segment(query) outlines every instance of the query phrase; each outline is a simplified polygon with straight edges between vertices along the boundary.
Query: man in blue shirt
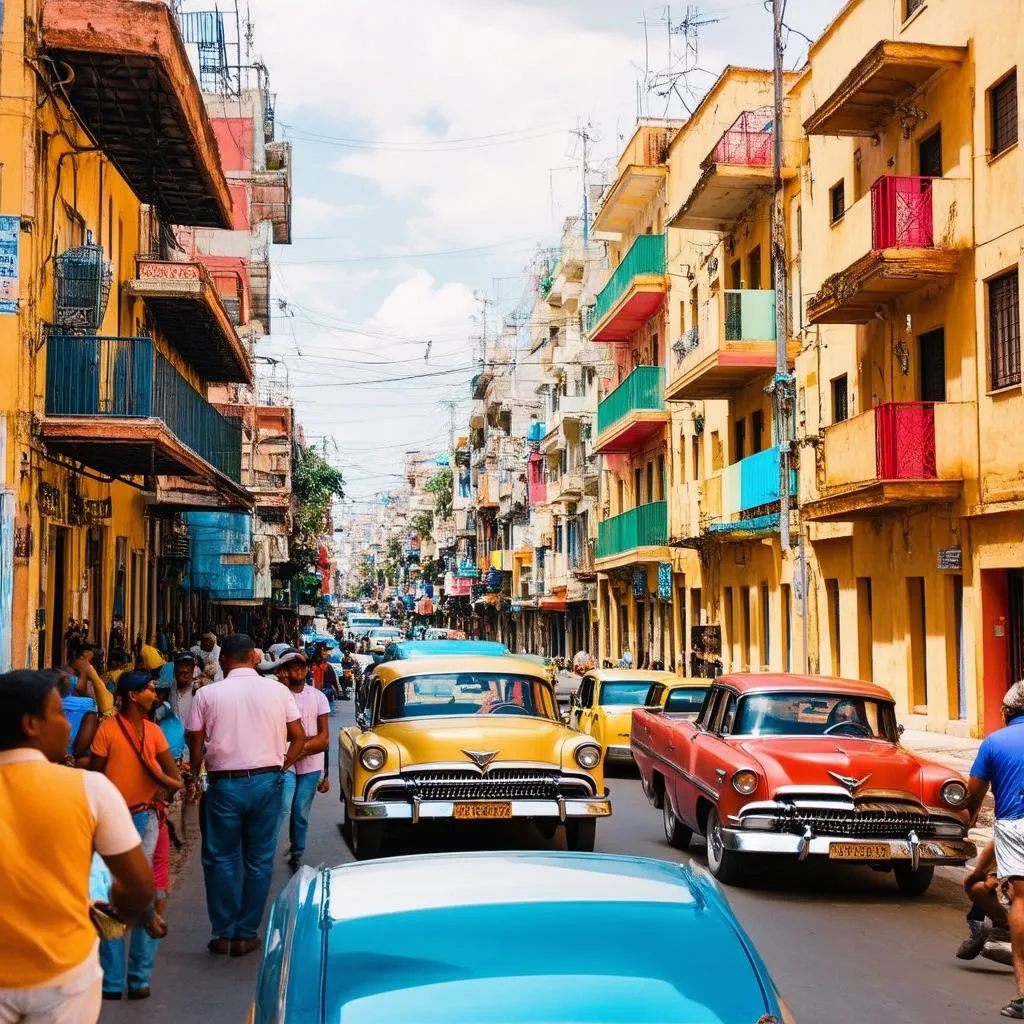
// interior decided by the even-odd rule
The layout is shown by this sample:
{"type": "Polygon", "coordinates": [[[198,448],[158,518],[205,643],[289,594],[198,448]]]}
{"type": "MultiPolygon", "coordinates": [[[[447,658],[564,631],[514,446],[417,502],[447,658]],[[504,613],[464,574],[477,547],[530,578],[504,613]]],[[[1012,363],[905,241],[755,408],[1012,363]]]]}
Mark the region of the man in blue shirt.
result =
{"type": "Polygon", "coordinates": [[[1008,914],[1017,996],[1001,1009],[1001,1016],[1024,1020],[1024,682],[1018,682],[1008,690],[1001,703],[1005,727],[990,734],[982,743],[970,774],[969,787],[969,805],[973,824],[990,787],[995,801],[995,824],[994,835],[995,863],[1001,901],[1009,904],[1008,914]]]}

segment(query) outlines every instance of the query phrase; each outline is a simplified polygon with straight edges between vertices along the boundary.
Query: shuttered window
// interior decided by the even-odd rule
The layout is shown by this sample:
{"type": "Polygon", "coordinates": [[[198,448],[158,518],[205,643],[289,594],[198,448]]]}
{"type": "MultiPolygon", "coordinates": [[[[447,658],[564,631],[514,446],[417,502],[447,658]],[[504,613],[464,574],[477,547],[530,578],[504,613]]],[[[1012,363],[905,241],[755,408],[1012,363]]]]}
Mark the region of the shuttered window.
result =
{"type": "Polygon", "coordinates": [[[1021,376],[1019,283],[1018,271],[1016,267],[1012,272],[988,283],[989,340],[991,373],[991,386],[993,390],[1020,384],[1021,376]]]}
{"type": "Polygon", "coordinates": [[[993,156],[1000,154],[1018,142],[1018,122],[1017,79],[1016,70],[990,89],[991,142],[991,152],[993,156]]]}

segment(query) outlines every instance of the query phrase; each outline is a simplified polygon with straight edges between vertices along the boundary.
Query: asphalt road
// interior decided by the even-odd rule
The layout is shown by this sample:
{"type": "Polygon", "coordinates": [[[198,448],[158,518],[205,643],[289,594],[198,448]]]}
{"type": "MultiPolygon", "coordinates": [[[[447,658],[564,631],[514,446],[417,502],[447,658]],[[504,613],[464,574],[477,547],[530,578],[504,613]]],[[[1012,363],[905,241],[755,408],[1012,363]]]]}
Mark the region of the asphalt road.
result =
{"type": "MultiPolygon", "coordinates": [[[[858,1024],[890,1022],[905,1024],[962,1024],[999,1019],[998,1009],[1014,993],[1010,970],[981,960],[961,964],[952,954],[964,933],[963,900],[955,872],[946,868],[922,900],[902,898],[889,876],[858,867],[822,868],[798,865],[776,876],[759,879],[756,889],[726,889],[731,904],[762,955],[799,1024],[858,1024]]],[[[170,897],[170,934],[161,944],[152,984],[153,996],[147,1003],[104,1003],[103,1022],[142,1021],[151,1024],[225,1024],[245,1021],[257,969],[256,955],[237,960],[209,955],[204,947],[209,936],[198,853],[170,897]]],[[[598,850],[678,860],[691,856],[703,865],[704,851],[698,840],[690,853],[675,852],[663,840],[660,814],[647,804],[634,773],[619,769],[609,781],[615,814],[598,826],[598,850]]],[[[413,846],[389,852],[424,852],[431,849],[560,847],[561,836],[548,843],[530,829],[470,826],[422,833],[413,846]]],[[[336,864],[352,859],[339,834],[336,777],[332,771],[332,792],[315,800],[306,862],[336,864]]],[[[686,956],[670,936],[650,936],[651,955],[686,956]]],[[[275,880],[275,890],[288,880],[283,845],[275,880]]],[[[351,717],[351,704],[334,716],[338,726],[351,717]]],[[[600,956],[600,937],[591,937],[596,956],[600,956]]]]}

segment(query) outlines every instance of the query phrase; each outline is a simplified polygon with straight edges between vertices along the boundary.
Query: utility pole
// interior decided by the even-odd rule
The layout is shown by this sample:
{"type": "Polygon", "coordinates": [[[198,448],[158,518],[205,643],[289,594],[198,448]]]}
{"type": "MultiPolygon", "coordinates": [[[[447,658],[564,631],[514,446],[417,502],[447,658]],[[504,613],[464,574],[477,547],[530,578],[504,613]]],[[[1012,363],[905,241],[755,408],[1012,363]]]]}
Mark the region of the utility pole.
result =
{"type": "Polygon", "coordinates": [[[771,262],[775,289],[776,369],[772,385],[777,441],[780,453],[779,482],[780,508],[780,546],[783,553],[791,548],[789,487],[791,460],[790,414],[792,386],[792,378],[789,372],[787,347],[788,335],[788,313],[787,262],[784,213],[784,189],[782,177],[784,84],[783,67],[784,54],[783,25],[784,0],[771,0],[774,26],[773,51],[774,116],[772,133],[773,149],[773,201],[771,223],[771,262]]]}
{"type": "Polygon", "coordinates": [[[591,133],[592,125],[588,120],[586,125],[570,132],[581,140],[582,148],[582,189],[583,193],[582,214],[582,236],[585,245],[589,243],[590,228],[589,221],[589,209],[590,143],[593,137],[591,133]]]}
{"type": "Polygon", "coordinates": [[[448,448],[451,468],[454,470],[455,434],[455,411],[458,404],[456,400],[445,400],[441,404],[447,407],[449,412],[449,444],[448,448]]]}

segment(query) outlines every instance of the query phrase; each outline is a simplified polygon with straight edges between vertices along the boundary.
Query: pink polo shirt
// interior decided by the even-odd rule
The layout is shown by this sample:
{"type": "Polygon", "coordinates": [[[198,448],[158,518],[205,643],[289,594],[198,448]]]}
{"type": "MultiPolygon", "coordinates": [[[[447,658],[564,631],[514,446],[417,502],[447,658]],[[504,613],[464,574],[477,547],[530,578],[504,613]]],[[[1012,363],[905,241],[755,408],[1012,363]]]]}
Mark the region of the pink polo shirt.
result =
{"type": "MultiPolygon", "coordinates": [[[[318,731],[318,719],[320,715],[329,715],[331,706],[323,692],[310,685],[306,685],[300,694],[292,693],[301,716],[304,731],[307,737],[314,737],[318,731]]],[[[323,771],[326,753],[320,752],[299,758],[294,765],[295,774],[305,774],[317,771],[323,771]]]]}
{"type": "Polygon", "coordinates": [[[283,764],[287,749],[287,724],[301,717],[291,692],[275,678],[261,676],[254,669],[234,669],[222,680],[198,689],[185,724],[187,732],[206,730],[206,765],[212,771],[251,769],[283,764]]]}

